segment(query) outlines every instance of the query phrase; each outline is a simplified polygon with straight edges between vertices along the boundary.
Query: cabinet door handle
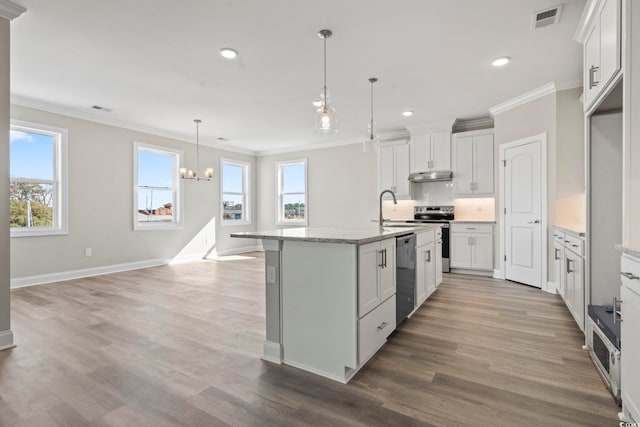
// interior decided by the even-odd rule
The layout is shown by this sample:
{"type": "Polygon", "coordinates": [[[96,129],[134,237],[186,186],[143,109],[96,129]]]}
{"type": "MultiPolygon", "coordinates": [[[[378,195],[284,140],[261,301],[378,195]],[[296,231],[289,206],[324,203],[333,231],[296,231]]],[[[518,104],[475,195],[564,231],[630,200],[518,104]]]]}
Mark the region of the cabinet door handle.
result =
{"type": "Polygon", "coordinates": [[[532,221],[528,221],[528,224],[539,224],[540,222],[540,220],[536,220],[532,221]]]}
{"type": "Polygon", "coordinates": [[[599,83],[599,81],[596,81],[595,78],[595,74],[599,69],[599,67],[595,66],[591,66],[589,70],[590,70],[590,89],[597,86],[599,83]]]}
{"type": "Polygon", "coordinates": [[[568,274],[573,272],[575,271],[571,270],[571,264],[572,260],[568,258],[566,260],[566,273],[568,274]]]}
{"type": "Polygon", "coordinates": [[[425,259],[426,257],[425,261],[430,263],[431,261],[431,250],[429,250],[425,252],[425,259]]]}
{"type": "Polygon", "coordinates": [[[376,328],[379,330],[383,330],[388,324],[387,322],[383,322],[376,328]]]}
{"type": "Polygon", "coordinates": [[[622,322],[622,321],[621,317],[616,315],[617,311],[617,305],[622,303],[624,301],[618,300],[616,299],[618,298],[614,296],[613,299],[613,322],[615,323],[622,322]]]}
{"type": "Polygon", "coordinates": [[[621,275],[625,277],[630,280],[636,280],[640,279],[640,277],[637,276],[632,273],[628,272],[621,272],[621,275]]]}
{"type": "Polygon", "coordinates": [[[380,255],[380,264],[378,264],[378,267],[384,268],[384,252],[383,250],[379,250],[378,252],[380,255]]]}
{"type": "Polygon", "coordinates": [[[559,252],[559,249],[556,248],[555,251],[555,260],[559,260],[560,259],[559,254],[560,250],[559,252]]]}
{"type": "Polygon", "coordinates": [[[468,237],[468,245],[471,246],[472,244],[472,238],[470,237],[468,237]]]}
{"type": "Polygon", "coordinates": [[[383,253],[384,261],[384,268],[387,268],[387,249],[384,249],[383,253]]]}

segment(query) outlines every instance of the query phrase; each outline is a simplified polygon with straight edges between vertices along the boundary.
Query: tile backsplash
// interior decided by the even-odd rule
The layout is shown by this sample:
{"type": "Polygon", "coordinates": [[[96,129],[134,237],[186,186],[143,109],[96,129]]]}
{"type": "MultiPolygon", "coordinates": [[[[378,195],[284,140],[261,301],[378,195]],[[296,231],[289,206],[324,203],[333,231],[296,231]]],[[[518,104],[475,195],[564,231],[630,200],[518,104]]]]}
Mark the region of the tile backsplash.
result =
{"type": "Polygon", "coordinates": [[[417,206],[452,206],[454,203],[454,198],[453,185],[452,181],[441,181],[437,182],[415,183],[411,183],[411,192],[417,206]]]}

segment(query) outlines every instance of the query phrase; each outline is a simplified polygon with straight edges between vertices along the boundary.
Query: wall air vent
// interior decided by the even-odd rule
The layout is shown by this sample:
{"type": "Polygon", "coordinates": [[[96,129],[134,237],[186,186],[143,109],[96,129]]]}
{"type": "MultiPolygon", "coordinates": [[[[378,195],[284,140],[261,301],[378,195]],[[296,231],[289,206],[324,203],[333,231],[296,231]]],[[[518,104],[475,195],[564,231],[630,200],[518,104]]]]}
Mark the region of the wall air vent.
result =
{"type": "Polygon", "coordinates": [[[534,13],[532,17],[532,29],[537,29],[549,26],[555,24],[559,22],[563,5],[559,5],[552,8],[547,9],[539,11],[534,13]]]}

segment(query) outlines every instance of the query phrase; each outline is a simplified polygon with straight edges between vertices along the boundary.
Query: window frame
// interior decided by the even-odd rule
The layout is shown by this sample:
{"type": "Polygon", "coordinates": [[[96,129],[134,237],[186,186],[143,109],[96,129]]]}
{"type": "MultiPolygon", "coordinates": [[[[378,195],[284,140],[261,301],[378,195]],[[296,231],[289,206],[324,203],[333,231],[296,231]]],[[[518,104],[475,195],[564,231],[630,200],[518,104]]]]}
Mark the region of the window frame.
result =
{"type": "MultiPolygon", "coordinates": [[[[183,212],[182,181],[179,175],[179,170],[182,163],[183,151],[178,149],[162,146],[154,145],[137,141],[134,141],[133,148],[133,231],[161,230],[172,230],[184,228],[183,217],[183,212]],[[173,185],[172,190],[174,194],[174,206],[173,219],[171,223],[165,222],[152,222],[144,223],[138,221],[138,194],[139,190],[138,179],[138,154],[140,150],[163,154],[173,155],[172,167],[173,185]]],[[[148,188],[156,188],[162,190],[167,190],[167,188],[161,187],[145,187],[148,188]]]]}
{"type": "Polygon", "coordinates": [[[309,222],[308,183],[308,167],[307,158],[283,161],[279,161],[275,163],[276,181],[276,225],[302,225],[307,226],[309,222]],[[304,168],[304,177],[305,181],[304,186],[304,193],[297,192],[283,193],[283,169],[289,166],[300,166],[301,164],[304,168]],[[284,206],[284,195],[304,194],[305,216],[303,220],[291,219],[292,220],[285,219],[283,210],[284,206]]]}
{"type": "Polygon", "coordinates": [[[68,210],[68,130],[43,124],[11,119],[10,124],[10,129],[22,132],[33,133],[50,136],[54,138],[53,180],[49,180],[18,177],[9,177],[9,184],[16,182],[44,183],[53,185],[53,193],[52,197],[53,205],[53,227],[10,227],[10,237],[37,237],[61,235],[69,235],[68,210]]]}
{"type": "Polygon", "coordinates": [[[219,201],[220,207],[220,226],[251,225],[251,163],[239,160],[226,158],[220,158],[220,197],[219,201]],[[242,167],[243,169],[243,193],[227,192],[224,191],[224,187],[223,168],[224,164],[242,167]],[[228,219],[224,219],[224,209],[223,200],[225,194],[236,195],[243,195],[243,208],[244,216],[242,220],[228,219]]]}

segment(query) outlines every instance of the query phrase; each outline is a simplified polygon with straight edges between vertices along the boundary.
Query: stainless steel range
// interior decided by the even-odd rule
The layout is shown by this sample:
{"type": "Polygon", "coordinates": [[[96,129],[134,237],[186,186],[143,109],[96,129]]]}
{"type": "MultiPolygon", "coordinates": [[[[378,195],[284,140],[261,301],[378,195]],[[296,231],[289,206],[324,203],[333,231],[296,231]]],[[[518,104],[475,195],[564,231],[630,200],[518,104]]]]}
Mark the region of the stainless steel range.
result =
{"type": "Polygon", "coordinates": [[[450,251],[449,240],[449,235],[450,221],[454,220],[454,206],[415,206],[414,211],[414,220],[406,221],[412,223],[439,223],[442,227],[442,258],[443,272],[450,272],[450,264],[449,255],[450,251]]]}

